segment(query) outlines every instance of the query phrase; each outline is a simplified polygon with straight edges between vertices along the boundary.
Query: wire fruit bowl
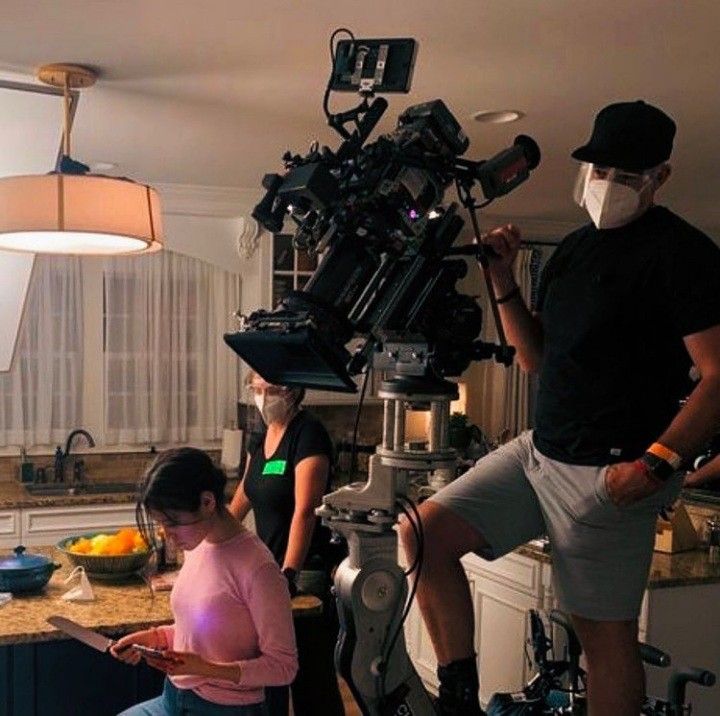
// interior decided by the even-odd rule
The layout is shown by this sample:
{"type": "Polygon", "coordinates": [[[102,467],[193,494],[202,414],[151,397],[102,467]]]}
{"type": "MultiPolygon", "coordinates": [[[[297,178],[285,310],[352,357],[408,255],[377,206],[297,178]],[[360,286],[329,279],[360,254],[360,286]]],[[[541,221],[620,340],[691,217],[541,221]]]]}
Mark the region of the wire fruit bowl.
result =
{"type": "Polygon", "coordinates": [[[102,532],[91,532],[67,537],[57,543],[56,548],[64,554],[72,565],[83,567],[88,575],[100,579],[118,579],[135,575],[146,566],[152,553],[151,549],[119,555],[96,555],[73,552],[68,548],[81,538],[91,539],[102,532]]]}

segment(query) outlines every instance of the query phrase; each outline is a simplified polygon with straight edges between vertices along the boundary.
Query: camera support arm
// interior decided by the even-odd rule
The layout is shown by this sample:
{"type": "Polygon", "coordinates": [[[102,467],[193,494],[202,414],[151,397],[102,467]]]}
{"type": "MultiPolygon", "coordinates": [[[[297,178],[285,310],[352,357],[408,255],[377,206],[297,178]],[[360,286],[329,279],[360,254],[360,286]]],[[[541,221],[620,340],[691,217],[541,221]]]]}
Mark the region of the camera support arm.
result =
{"type": "MultiPolygon", "coordinates": [[[[431,716],[435,709],[407,654],[402,628],[409,606],[406,575],[397,563],[398,545],[394,528],[400,502],[407,498],[407,473],[454,467],[456,459],[455,451],[448,446],[449,403],[458,396],[455,384],[422,376],[407,376],[412,367],[404,366],[405,375],[383,383],[379,395],[384,399],[383,442],[370,459],[368,482],[347,485],[326,496],[317,512],[326,526],[346,537],[350,555],[339,565],[335,578],[335,591],[341,628],[336,654],[336,666],[346,680],[365,716],[431,716]],[[430,405],[429,445],[427,450],[405,450],[405,403],[430,405]]],[[[415,369],[425,370],[419,360],[415,369]]],[[[417,551],[422,553],[422,538],[417,551]]],[[[415,567],[421,569],[421,559],[415,567]]]]}

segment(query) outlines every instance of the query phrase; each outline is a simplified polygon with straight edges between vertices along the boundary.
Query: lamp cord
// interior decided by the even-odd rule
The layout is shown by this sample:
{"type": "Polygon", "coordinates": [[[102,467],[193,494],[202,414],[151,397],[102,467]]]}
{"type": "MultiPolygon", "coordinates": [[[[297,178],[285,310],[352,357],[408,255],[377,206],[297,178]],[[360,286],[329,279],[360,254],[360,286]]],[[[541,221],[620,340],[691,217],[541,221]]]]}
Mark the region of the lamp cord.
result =
{"type": "Polygon", "coordinates": [[[64,77],[63,92],[63,96],[64,100],[63,105],[64,125],[63,142],[64,152],[65,156],[70,156],[70,106],[69,83],[69,73],[65,73],[64,77]]]}

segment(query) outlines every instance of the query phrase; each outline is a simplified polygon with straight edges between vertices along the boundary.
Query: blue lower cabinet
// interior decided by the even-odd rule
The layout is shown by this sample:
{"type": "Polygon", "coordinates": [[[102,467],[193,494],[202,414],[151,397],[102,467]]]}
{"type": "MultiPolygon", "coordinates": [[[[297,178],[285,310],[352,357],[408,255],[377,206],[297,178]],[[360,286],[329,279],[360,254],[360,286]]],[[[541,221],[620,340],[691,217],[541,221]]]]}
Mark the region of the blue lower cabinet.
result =
{"type": "Polygon", "coordinates": [[[114,716],[131,705],[161,694],[164,675],[142,662],[136,667],[125,665],[108,655],[104,655],[76,641],[54,641],[0,647],[0,716],[114,716]]]}

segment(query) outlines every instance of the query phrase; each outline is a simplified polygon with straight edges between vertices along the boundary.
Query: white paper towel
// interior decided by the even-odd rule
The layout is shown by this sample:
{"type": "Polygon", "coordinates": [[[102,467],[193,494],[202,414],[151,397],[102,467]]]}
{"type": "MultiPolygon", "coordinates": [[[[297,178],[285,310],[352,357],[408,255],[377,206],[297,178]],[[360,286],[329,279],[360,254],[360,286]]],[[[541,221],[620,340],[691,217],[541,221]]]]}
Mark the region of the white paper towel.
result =
{"type": "Polygon", "coordinates": [[[239,467],[242,448],[243,431],[238,429],[223,429],[222,448],[220,462],[223,467],[227,469],[236,469],[239,467]]]}

